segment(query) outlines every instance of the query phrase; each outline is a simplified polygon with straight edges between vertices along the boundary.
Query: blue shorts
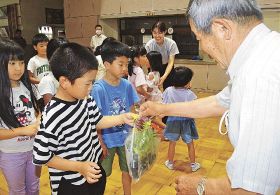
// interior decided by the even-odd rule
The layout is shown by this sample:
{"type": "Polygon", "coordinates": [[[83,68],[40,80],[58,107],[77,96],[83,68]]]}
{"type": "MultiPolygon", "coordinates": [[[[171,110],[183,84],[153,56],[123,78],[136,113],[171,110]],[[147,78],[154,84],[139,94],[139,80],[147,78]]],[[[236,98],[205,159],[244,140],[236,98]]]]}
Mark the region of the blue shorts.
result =
{"type": "Polygon", "coordinates": [[[167,121],[166,126],[164,133],[164,135],[168,140],[173,141],[178,141],[181,136],[182,138],[182,140],[187,144],[192,142],[192,140],[195,140],[199,138],[198,133],[196,128],[194,119],[188,118],[184,119],[186,120],[181,120],[167,121]]]}

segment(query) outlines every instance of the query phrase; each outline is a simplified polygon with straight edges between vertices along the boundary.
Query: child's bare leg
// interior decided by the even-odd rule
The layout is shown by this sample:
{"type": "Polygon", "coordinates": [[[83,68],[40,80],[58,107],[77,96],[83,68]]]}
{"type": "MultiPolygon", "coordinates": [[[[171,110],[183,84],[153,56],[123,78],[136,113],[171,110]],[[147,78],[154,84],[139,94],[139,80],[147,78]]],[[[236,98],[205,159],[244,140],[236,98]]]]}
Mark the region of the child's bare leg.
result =
{"type": "Polygon", "coordinates": [[[168,160],[171,162],[173,162],[175,153],[175,149],[176,143],[175,141],[169,141],[168,156],[168,160]]]}
{"type": "Polygon", "coordinates": [[[188,148],[188,152],[190,161],[191,163],[195,163],[195,152],[194,145],[193,141],[187,144],[188,148]]]}
{"type": "Polygon", "coordinates": [[[128,172],[122,172],[122,183],[123,185],[124,195],[131,195],[131,178],[128,172]]]}

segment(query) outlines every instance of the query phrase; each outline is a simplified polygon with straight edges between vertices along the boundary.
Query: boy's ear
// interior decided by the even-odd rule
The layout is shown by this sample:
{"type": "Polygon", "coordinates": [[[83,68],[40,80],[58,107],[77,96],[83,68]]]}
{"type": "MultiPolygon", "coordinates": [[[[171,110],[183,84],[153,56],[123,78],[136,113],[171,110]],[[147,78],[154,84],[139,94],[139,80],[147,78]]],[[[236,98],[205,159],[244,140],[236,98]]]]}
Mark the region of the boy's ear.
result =
{"type": "Polygon", "coordinates": [[[104,61],[103,64],[107,70],[109,68],[110,64],[108,61],[104,61]]]}
{"type": "Polygon", "coordinates": [[[63,76],[59,77],[59,82],[60,86],[64,89],[66,89],[70,86],[68,85],[71,85],[71,83],[67,77],[63,76]]]}
{"type": "Polygon", "coordinates": [[[33,45],[34,50],[37,51],[37,46],[35,45],[33,45]]]}

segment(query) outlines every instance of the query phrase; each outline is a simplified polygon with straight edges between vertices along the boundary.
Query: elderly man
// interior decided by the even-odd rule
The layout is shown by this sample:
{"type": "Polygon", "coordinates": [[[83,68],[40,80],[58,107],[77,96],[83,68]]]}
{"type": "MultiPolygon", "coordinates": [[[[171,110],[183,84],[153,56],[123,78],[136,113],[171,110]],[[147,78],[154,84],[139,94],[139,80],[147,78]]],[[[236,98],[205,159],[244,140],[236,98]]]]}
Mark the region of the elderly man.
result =
{"type": "Polygon", "coordinates": [[[201,194],[205,191],[209,194],[263,194],[274,195],[280,186],[280,61],[280,34],[269,29],[262,22],[263,16],[255,0],[190,0],[187,15],[191,28],[199,41],[202,49],[217,61],[218,65],[226,69],[230,79],[228,86],[216,95],[186,103],[178,103],[165,105],[148,102],[142,105],[141,110],[143,115],[156,115],[179,116],[198,118],[222,115],[225,111],[229,110],[228,117],[229,121],[228,134],[235,151],[227,162],[227,178],[213,179],[204,179],[187,176],[181,176],[176,179],[178,194],[201,194]]]}

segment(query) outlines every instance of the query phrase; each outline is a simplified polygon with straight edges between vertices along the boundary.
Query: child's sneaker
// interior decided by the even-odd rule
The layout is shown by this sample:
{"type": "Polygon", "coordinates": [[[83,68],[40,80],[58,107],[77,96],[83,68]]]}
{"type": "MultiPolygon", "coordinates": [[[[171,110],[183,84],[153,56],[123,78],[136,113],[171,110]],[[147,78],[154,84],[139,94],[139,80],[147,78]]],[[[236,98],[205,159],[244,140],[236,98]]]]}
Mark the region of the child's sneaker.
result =
{"type": "Polygon", "coordinates": [[[171,161],[167,160],[168,161],[165,161],[164,165],[165,163],[165,165],[168,169],[173,170],[174,169],[174,165],[171,161]]]}
{"type": "Polygon", "coordinates": [[[196,162],[195,163],[191,163],[191,166],[192,172],[198,171],[196,170],[200,169],[200,164],[196,162]]]}

